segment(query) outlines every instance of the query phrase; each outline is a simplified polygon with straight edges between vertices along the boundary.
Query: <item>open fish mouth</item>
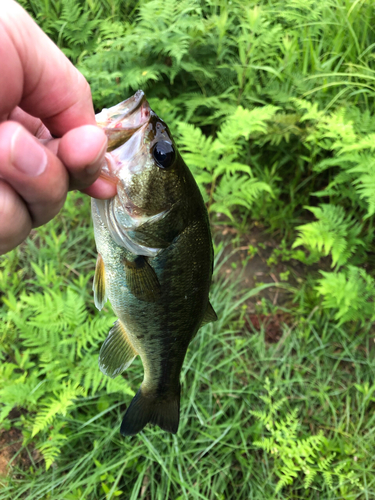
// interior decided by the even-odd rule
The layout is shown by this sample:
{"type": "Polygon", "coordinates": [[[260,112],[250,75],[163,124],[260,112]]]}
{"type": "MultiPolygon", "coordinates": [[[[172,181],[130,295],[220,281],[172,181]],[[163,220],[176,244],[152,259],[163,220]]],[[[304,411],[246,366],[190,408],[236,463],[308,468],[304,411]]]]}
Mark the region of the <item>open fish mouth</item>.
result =
{"type": "MultiPolygon", "coordinates": [[[[118,198],[122,205],[123,209],[129,217],[133,219],[133,225],[135,219],[140,223],[144,217],[154,216],[169,209],[170,205],[160,195],[157,203],[152,204],[151,197],[147,191],[147,186],[152,178],[157,179],[160,183],[159,169],[163,168],[155,160],[153,147],[158,141],[162,144],[167,141],[171,142],[168,129],[164,123],[151,109],[143,91],[139,90],[133,96],[113,107],[106,109],[96,115],[97,125],[103,129],[108,138],[108,146],[100,176],[104,179],[116,185],[118,198]],[[156,175],[151,171],[157,170],[156,175]]],[[[171,145],[174,160],[175,152],[171,145]]]]}
{"type": "Polygon", "coordinates": [[[128,179],[133,175],[133,171],[142,168],[135,159],[138,151],[141,151],[144,137],[144,131],[149,125],[151,116],[155,116],[148,103],[143,90],[138,90],[133,96],[110,108],[104,108],[101,112],[96,115],[96,121],[98,126],[103,129],[108,139],[107,153],[105,155],[105,161],[102,167],[100,177],[117,185],[118,194],[124,209],[129,216],[136,218],[142,217],[142,209],[132,202],[127,193],[125,186],[128,179]]]}
{"type": "Polygon", "coordinates": [[[96,119],[97,125],[103,129],[108,138],[108,147],[107,151],[110,152],[126,142],[135,132],[149,121],[151,114],[151,109],[142,90],[138,90],[133,96],[117,105],[110,108],[104,108],[101,112],[96,115],[96,119]]]}
{"type": "Polygon", "coordinates": [[[119,171],[123,166],[127,156],[131,150],[137,150],[140,146],[141,135],[136,132],[148,124],[152,113],[151,109],[142,90],[138,90],[133,96],[110,108],[104,108],[100,113],[96,114],[96,121],[98,126],[103,129],[108,139],[108,145],[105,159],[100,176],[110,182],[117,184],[119,180],[117,175],[119,171]]]}

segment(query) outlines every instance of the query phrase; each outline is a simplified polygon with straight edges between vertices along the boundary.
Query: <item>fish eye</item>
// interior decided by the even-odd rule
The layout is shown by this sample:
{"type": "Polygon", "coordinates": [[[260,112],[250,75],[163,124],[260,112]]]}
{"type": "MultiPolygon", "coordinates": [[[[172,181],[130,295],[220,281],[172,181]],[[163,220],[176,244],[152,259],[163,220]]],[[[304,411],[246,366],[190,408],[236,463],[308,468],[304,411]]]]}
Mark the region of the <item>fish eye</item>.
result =
{"type": "Polygon", "coordinates": [[[158,141],[154,146],[152,151],[154,159],[159,167],[163,169],[167,169],[172,166],[175,160],[176,154],[172,144],[166,141],[158,141]]]}

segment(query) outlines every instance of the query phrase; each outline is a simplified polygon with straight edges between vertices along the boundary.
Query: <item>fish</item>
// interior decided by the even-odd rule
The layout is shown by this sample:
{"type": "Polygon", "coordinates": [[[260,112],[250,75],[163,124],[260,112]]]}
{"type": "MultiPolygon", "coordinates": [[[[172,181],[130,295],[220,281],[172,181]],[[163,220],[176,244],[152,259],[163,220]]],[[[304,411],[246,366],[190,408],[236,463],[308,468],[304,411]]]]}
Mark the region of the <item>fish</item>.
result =
{"type": "Polygon", "coordinates": [[[93,285],[95,306],[101,310],[108,299],[117,318],[100,350],[99,369],[107,376],[114,378],[127,369],[138,354],[141,358],[144,370],[144,377],[141,385],[126,411],[120,429],[122,436],[136,435],[148,424],[159,426],[163,430],[175,434],[179,428],[180,400],[180,374],[188,346],[202,325],[216,320],[217,316],[209,300],[209,293],[213,270],[213,247],[207,210],[199,189],[192,174],[180,155],[167,125],[151,109],[143,91],[139,90],[130,98],[108,109],[104,108],[96,117],[97,124],[105,131],[108,139],[108,147],[101,175],[116,185],[118,194],[108,200],[92,199],[92,215],[96,245],[98,254],[93,285]]]}

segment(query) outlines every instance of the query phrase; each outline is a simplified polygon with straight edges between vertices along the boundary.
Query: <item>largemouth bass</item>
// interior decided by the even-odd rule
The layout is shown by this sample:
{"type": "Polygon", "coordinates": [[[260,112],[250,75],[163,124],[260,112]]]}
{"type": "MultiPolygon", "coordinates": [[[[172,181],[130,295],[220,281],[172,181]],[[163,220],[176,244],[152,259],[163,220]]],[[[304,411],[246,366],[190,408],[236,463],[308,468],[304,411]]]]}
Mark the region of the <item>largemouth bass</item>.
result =
{"type": "Polygon", "coordinates": [[[92,199],[92,212],[98,256],[93,287],[96,307],[100,310],[108,298],[118,319],[100,349],[99,366],[104,375],[115,377],[124,371],[139,353],[144,367],[144,380],[126,412],[121,427],[121,435],[134,435],[141,431],[148,422],[172,433],[177,433],[179,422],[180,392],[180,373],[189,343],[203,324],[217,319],[208,297],[213,268],[213,251],[207,210],[193,176],[179,154],[167,126],[151,109],[142,91],[138,91],[134,96],[109,109],[105,109],[96,116],[98,125],[104,129],[108,138],[108,152],[102,174],[117,184],[117,195],[109,200],[92,199]]]}

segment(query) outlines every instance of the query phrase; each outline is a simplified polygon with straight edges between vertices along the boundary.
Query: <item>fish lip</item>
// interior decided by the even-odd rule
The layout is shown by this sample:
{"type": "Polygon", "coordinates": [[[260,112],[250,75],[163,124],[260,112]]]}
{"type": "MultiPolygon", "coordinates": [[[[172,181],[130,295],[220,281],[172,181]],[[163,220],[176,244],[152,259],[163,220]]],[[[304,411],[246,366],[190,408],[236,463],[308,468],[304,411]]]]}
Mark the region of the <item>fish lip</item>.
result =
{"type": "Polygon", "coordinates": [[[117,127],[122,123],[121,122],[128,119],[139,110],[139,124],[138,128],[144,124],[150,119],[151,110],[146,98],[145,94],[142,90],[138,90],[135,94],[126,100],[114,107],[120,111],[122,107],[125,108],[124,113],[117,119],[113,128],[121,128],[117,127]]]}
{"type": "Polygon", "coordinates": [[[105,108],[95,116],[97,125],[103,129],[108,139],[108,145],[107,152],[112,151],[126,142],[138,130],[149,122],[152,111],[146,99],[145,94],[142,90],[138,90],[133,96],[110,108],[105,108]]]}
{"type": "Polygon", "coordinates": [[[120,107],[123,103],[124,106],[127,103],[131,104],[127,112],[123,115],[123,119],[124,119],[129,116],[133,113],[145,102],[147,103],[145,96],[145,94],[142,90],[138,90],[135,94],[126,100],[121,103],[120,102],[120,107]]]}
{"type": "Polygon", "coordinates": [[[138,90],[134,95],[116,105],[109,108],[103,108],[103,110],[95,115],[96,120],[98,125],[104,128],[118,128],[118,124],[122,121],[130,117],[139,108],[146,103],[149,108],[149,106],[146,99],[145,94],[142,90],[138,90]]]}

